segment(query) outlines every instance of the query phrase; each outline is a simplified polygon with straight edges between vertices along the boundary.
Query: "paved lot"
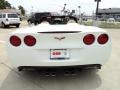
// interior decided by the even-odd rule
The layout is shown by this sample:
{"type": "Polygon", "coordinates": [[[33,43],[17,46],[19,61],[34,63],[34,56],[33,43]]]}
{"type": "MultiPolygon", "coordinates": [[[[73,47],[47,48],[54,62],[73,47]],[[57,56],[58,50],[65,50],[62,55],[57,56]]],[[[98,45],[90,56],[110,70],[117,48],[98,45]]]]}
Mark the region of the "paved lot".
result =
{"type": "MultiPolygon", "coordinates": [[[[62,74],[59,75],[54,77],[50,76],[49,77],[43,76],[42,77],[40,71],[31,71],[27,72],[23,71],[24,72],[19,72],[14,68],[12,66],[9,61],[9,59],[7,56],[5,48],[5,44],[4,42],[9,32],[15,31],[16,28],[11,27],[13,28],[4,29],[0,28],[0,90],[120,90],[120,59],[119,61],[120,55],[120,29],[108,29],[107,31],[111,34],[113,42],[113,48],[111,56],[109,61],[103,66],[101,70],[98,71],[94,70],[89,70],[91,71],[86,70],[79,72],[77,72],[77,74],[73,76],[66,76],[62,74]]],[[[25,28],[25,21],[23,25],[22,23],[22,27],[24,26],[25,28]]]]}

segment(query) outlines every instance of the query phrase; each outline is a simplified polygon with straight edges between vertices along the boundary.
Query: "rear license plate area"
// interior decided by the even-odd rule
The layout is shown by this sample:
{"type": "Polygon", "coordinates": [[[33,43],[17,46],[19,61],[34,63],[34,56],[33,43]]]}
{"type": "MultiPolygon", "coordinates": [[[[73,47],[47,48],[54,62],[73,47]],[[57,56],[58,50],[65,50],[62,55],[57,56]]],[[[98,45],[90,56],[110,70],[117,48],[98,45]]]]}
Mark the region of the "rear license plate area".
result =
{"type": "Polygon", "coordinates": [[[51,49],[50,52],[50,59],[53,60],[63,60],[71,58],[70,57],[70,53],[69,49],[51,49]]]}

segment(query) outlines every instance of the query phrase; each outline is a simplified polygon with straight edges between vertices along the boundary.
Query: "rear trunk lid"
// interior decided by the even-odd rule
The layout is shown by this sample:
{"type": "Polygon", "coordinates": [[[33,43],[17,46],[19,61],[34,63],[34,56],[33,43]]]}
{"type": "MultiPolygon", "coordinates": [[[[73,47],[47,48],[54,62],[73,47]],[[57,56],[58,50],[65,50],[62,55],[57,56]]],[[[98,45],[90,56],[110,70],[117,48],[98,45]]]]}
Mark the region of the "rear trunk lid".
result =
{"type": "Polygon", "coordinates": [[[61,32],[47,33],[49,32],[45,33],[39,33],[36,35],[34,36],[37,38],[37,42],[36,47],[42,49],[57,49],[72,48],[81,48],[83,45],[82,38],[82,34],[81,36],[80,32],[75,32],[77,31],[73,32],[69,31],[71,32],[64,32],[66,33],[61,32]]]}
{"type": "Polygon", "coordinates": [[[69,48],[67,49],[72,48],[82,48],[86,45],[83,43],[83,39],[86,34],[90,34],[94,33],[94,34],[103,31],[99,29],[97,29],[97,31],[93,28],[92,30],[88,30],[92,28],[93,27],[88,27],[86,28],[85,26],[81,26],[77,24],[60,25],[52,25],[40,24],[42,25],[37,25],[39,26],[23,29],[21,29],[13,33],[16,34],[16,33],[18,34],[22,34],[23,38],[27,35],[31,35],[35,37],[37,41],[36,45],[32,48],[41,49],[64,49],[69,48]]]}

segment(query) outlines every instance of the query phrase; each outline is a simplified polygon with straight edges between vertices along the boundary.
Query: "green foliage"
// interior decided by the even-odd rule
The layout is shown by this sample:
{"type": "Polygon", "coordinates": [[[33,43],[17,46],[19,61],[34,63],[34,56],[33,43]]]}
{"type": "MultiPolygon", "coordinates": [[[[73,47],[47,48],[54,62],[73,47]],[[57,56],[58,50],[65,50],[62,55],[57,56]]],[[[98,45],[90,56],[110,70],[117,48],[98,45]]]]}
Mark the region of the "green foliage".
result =
{"type": "Polygon", "coordinates": [[[7,7],[11,8],[11,4],[7,1],[5,1],[5,7],[7,7]]]}
{"type": "Polygon", "coordinates": [[[102,22],[100,26],[102,28],[120,28],[120,22],[102,22]]]}
{"type": "Polygon", "coordinates": [[[7,1],[3,0],[0,0],[0,9],[6,9],[6,7],[7,7],[11,8],[11,4],[7,1]]]}
{"type": "Polygon", "coordinates": [[[25,10],[23,6],[19,5],[18,7],[21,12],[21,13],[24,17],[25,13],[25,10]]]}
{"type": "Polygon", "coordinates": [[[0,0],[0,9],[5,9],[6,8],[5,5],[5,0],[0,0]]]}

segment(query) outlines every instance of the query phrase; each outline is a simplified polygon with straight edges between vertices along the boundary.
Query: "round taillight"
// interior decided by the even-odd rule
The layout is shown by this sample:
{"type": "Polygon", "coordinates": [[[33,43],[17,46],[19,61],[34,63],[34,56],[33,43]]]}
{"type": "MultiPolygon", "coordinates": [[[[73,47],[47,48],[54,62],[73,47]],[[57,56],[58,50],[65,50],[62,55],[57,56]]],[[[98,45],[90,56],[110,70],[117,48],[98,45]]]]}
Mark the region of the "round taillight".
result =
{"type": "Polygon", "coordinates": [[[21,39],[17,36],[11,36],[10,38],[10,42],[13,46],[17,46],[16,47],[21,45],[21,39]]]}
{"type": "Polygon", "coordinates": [[[93,34],[89,34],[87,35],[83,38],[83,42],[87,45],[91,45],[93,42],[94,44],[95,38],[93,34]]]}
{"type": "Polygon", "coordinates": [[[97,40],[99,44],[103,44],[107,43],[108,39],[109,38],[107,34],[101,34],[98,38],[98,40],[97,40]]]}
{"type": "Polygon", "coordinates": [[[24,39],[24,43],[28,46],[34,46],[36,44],[36,40],[33,36],[29,35],[27,35],[24,39]]]}

